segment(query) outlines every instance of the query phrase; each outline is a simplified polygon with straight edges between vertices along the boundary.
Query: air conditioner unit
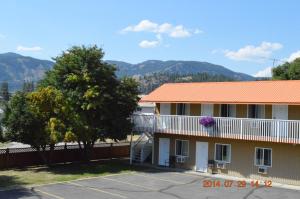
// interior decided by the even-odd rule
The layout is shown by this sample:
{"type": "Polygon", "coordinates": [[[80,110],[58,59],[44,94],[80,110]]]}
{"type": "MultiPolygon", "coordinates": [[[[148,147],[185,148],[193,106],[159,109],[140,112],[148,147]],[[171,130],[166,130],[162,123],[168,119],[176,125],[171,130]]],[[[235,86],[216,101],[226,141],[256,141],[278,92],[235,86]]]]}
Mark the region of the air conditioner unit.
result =
{"type": "Polygon", "coordinates": [[[218,169],[226,169],[226,163],[217,163],[216,166],[218,169]]]}
{"type": "Polygon", "coordinates": [[[176,158],[176,162],[179,163],[185,163],[187,159],[187,157],[181,156],[177,156],[176,158]]]}
{"type": "Polygon", "coordinates": [[[267,167],[258,167],[258,173],[263,174],[267,174],[267,167]]]}

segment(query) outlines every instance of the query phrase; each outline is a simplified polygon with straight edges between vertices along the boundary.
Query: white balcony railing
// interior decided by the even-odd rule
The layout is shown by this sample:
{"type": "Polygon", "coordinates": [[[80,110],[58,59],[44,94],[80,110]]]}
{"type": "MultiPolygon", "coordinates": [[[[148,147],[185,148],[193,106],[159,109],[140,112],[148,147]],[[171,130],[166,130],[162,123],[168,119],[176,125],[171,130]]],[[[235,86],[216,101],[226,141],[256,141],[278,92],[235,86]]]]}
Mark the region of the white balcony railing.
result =
{"type": "Polygon", "coordinates": [[[190,116],[168,115],[133,115],[134,130],[141,132],[164,133],[199,136],[214,137],[237,139],[276,142],[300,144],[300,121],[294,120],[285,120],[263,119],[239,118],[234,118],[214,117],[215,123],[212,127],[207,128],[200,124],[200,116],[190,116]]]}

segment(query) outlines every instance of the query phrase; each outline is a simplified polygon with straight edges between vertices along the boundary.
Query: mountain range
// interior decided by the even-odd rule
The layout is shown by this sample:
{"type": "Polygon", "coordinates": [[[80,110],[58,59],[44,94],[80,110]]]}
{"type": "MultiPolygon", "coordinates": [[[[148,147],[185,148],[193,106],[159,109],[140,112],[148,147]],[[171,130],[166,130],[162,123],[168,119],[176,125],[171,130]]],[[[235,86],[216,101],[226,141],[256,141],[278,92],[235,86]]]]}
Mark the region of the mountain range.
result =
{"type": "Polygon", "coordinates": [[[172,61],[174,60],[169,61],[151,60],[146,61],[136,64],[131,64],[126,62],[110,60],[105,61],[114,65],[118,68],[117,76],[139,76],[150,75],[154,73],[161,73],[176,74],[183,75],[201,73],[206,73],[210,75],[222,75],[237,80],[245,81],[246,80],[255,80],[252,76],[242,73],[235,72],[226,68],[223,66],[210,63],[206,62],[194,61],[172,61]]]}
{"type": "MultiPolygon", "coordinates": [[[[228,69],[223,66],[219,65],[212,64],[207,62],[191,61],[170,61],[150,60],[146,61],[136,64],[131,64],[126,62],[110,60],[106,60],[106,62],[114,65],[118,68],[117,75],[118,77],[129,76],[140,77],[149,75],[157,73],[161,74],[163,73],[183,75],[188,75],[200,73],[205,73],[211,75],[220,75],[228,77],[237,80],[245,81],[250,80],[254,80],[254,77],[243,73],[238,73],[228,69]]],[[[54,62],[47,60],[42,60],[14,53],[5,53],[0,55],[0,82],[5,81],[9,83],[11,90],[15,90],[21,88],[24,80],[34,81],[35,82],[41,79],[46,71],[51,69],[54,64],[54,62]]]]}

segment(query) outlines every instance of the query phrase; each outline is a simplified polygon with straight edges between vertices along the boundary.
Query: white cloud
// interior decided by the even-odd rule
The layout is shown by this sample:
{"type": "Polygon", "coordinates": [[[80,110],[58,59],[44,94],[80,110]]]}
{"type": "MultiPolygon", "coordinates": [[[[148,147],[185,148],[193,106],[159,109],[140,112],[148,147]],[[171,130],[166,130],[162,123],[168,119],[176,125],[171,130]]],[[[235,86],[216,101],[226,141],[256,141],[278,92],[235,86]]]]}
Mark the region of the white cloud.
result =
{"type": "Polygon", "coordinates": [[[132,25],[127,27],[122,30],[122,32],[131,32],[129,31],[136,32],[146,31],[155,32],[157,30],[158,26],[159,25],[148,20],[142,20],[141,22],[136,25],[132,25]]]}
{"type": "Polygon", "coordinates": [[[230,59],[240,61],[257,61],[261,60],[265,58],[269,58],[271,54],[275,51],[280,49],[283,47],[282,44],[279,43],[263,42],[258,46],[250,45],[248,45],[236,51],[226,50],[225,51],[225,56],[229,58],[230,59]]]}
{"type": "Polygon", "coordinates": [[[296,58],[300,58],[300,50],[298,51],[297,51],[293,53],[289,56],[290,57],[284,60],[287,60],[289,62],[293,62],[296,58]]]}
{"type": "Polygon", "coordinates": [[[197,34],[202,33],[202,31],[198,29],[192,30],[186,28],[182,25],[177,25],[175,26],[170,23],[166,23],[160,24],[153,22],[149,20],[143,20],[138,23],[139,24],[133,25],[131,25],[126,27],[122,30],[121,31],[122,33],[131,32],[149,32],[156,33],[165,34],[171,37],[176,38],[182,38],[191,36],[193,34],[197,34]]]}
{"type": "Polygon", "coordinates": [[[158,46],[160,42],[156,40],[152,41],[146,40],[144,40],[140,42],[139,45],[141,48],[154,48],[158,46]]]}
{"type": "Polygon", "coordinates": [[[199,29],[195,29],[194,32],[194,34],[198,34],[203,33],[205,32],[199,29]]]}
{"type": "Polygon", "coordinates": [[[42,49],[42,48],[38,46],[28,47],[27,47],[20,45],[18,46],[17,47],[17,51],[28,51],[35,52],[43,50],[42,49]]]}
{"type": "Polygon", "coordinates": [[[187,37],[191,36],[191,33],[181,25],[180,25],[178,26],[177,26],[174,28],[173,29],[170,33],[169,35],[172,37],[176,38],[180,38],[187,37]]]}
{"type": "Polygon", "coordinates": [[[268,67],[264,69],[259,71],[255,74],[254,73],[254,77],[271,77],[272,75],[272,68],[274,67],[268,67]]]}

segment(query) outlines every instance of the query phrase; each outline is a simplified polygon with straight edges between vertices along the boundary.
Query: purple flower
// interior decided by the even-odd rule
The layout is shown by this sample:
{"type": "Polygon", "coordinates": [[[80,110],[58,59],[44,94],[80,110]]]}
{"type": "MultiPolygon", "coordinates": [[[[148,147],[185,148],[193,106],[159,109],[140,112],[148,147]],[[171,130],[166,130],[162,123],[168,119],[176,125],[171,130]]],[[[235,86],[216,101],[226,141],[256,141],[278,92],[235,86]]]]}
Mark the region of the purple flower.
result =
{"type": "Polygon", "coordinates": [[[214,125],[215,123],[215,122],[214,118],[210,117],[203,117],[201,118],[200,119],[200,124],[204,126],[205,127],[210,127],[214,125]]]}

